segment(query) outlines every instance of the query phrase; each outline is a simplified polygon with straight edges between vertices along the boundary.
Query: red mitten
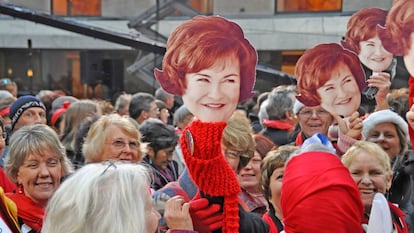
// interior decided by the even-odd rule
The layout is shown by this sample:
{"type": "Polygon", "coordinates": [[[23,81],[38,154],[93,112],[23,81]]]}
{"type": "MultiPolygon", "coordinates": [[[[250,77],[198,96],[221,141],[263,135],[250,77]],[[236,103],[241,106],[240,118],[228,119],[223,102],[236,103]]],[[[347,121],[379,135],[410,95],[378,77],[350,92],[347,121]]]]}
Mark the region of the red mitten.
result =
{"type": "Polygon", "coordinates": [[[193,222],[194,230],[200,233],[211,232],[218,229],[222,227],[223,214],[220,210],[222,205],[216,204],[209,204],[209,200],[206,198],[200,198],[198,199],[194,199],[189,202],[190,206],[190,213],[193,222]]]}

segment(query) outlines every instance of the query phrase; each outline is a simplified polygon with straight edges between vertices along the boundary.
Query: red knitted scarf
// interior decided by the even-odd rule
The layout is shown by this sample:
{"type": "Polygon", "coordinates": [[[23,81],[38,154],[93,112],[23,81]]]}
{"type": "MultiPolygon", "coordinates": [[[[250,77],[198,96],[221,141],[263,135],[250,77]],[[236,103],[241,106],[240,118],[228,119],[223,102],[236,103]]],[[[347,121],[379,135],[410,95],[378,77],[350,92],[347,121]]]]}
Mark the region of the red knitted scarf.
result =
{"type": "Polygon", "coordinates": [[[234,172],[225,159],[221,149],[221,144],[223,131],[227,124],[224,122],[202,122],[196,119],[185,129],[180,139],[180,143],[188,170],[192,178],[199,188],[199,190],[210,196],[220,196],[224,197],[222,232],[229,233],[238,232],[239,225],[238,204],[238,194],[241,190],[234,172]]]}

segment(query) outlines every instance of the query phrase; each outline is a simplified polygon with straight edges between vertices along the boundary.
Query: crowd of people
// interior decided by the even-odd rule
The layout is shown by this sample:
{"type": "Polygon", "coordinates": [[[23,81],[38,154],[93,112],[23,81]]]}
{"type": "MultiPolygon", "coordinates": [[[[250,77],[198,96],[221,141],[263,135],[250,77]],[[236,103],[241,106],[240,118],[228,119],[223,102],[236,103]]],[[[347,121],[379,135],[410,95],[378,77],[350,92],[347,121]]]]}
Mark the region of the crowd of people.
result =
{"type": "MultiPolygon", "coordinates": [[[[170,36],[161,69],[155,69],[154,74],[161,87],[153,93],[122,93],[115,102],[81,99],[56,91],[42,91],[35,95],[17,96],[17,86],[10,80],[0,80],[0,130],[0,162],[1,232],[43,233],[134,232],[144,233],[265,232],[276,233],[323,232],[360,233],[364,232],[405,233],[414,232],[414,155],[411,135],[414,125],[414,107],[410,107],[412,91],[390,91],[396,54],[388,47],[396,26],[387,17],[396,17],[404,8],[409,32],[413,38],[414,2],[398,0],[389,12],[373,8],[361,10],[351,17],[342,43],[320,44],[306,51],[296,64],[297,85],[279,86],[255,96],[253,92],[257,54],[238,24],[218,16],[197,16],[178,27],[170,36]],[[183,105],[173,100],[183,99],[183,105]]],[[[410,59],[412,39],[400,46],[407,63],[410,59]]]]}

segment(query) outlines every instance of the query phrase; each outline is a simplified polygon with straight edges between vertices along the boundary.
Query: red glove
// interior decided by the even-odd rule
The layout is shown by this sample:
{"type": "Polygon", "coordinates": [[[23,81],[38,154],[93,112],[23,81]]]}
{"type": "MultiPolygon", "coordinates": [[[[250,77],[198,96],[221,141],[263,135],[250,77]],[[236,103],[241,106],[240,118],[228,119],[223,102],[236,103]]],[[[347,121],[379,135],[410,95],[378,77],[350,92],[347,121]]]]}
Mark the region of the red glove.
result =
{"type": "Polygon", "coordinates": [[[221,204],[209,204],[209,200],[206,198],[200,198],[198,199],[194,199],[189,202],[190,206],[190,213],[195,231],[197,231],[200,233],[204,233],[211,232],[218,229],[222,227],[223,213],[219,210],[221,210],[221,204]]]}

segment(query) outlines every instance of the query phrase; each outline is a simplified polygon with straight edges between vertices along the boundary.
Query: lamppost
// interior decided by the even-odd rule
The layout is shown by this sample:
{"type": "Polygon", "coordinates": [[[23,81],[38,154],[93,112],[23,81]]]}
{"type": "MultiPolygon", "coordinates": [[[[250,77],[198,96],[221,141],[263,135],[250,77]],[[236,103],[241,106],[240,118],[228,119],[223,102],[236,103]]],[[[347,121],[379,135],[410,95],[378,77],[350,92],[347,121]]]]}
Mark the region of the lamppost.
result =
{"type": "Polygon", "coordinates": [[[33,76],[34,74],[32,69],[30,67],[27,71],[27,77],[29,78],[30,82],[30,94],[33,95],[33,76]]]}

